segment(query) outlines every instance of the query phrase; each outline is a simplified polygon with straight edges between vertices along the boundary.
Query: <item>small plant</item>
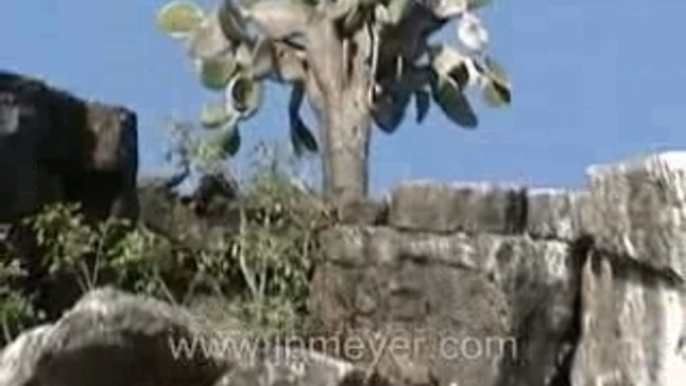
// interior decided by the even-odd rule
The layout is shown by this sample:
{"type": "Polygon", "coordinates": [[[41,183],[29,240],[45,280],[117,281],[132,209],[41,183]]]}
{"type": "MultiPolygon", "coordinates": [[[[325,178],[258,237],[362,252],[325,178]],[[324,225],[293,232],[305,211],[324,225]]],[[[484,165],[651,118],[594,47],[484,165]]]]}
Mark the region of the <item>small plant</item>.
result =
{"type": "MultiPolygon", "coordinates": [[[[39,263],[31,265],[36,272],[26,272],[21,259],[0,258],[0,320],[5,331],[15,331],[18,322],[27,319],[35,322],[33,296],[24,296],[21,279],[26,275],[76,283],[82,293],[104,286],[114,286],[124,290],[156,297],[178,305],[189,306],[203,299],[215,298],[213,308],[224,308],[235,321],[233,327],[258,331],[293,331],[299,327],[308,296],[308,275],[311,268],[311,255],[316,246],[316,232],[328,223],[327,208],[319,198],[294,179],[293,164],[284,158],[279,147],[262,144],[258,147],[246,178],[240,182],[241,188],[235,206],[238,224],[227,224],[227,229],[235,229],[224,237],[218,245],[207,245],[201,249],[190,249],[151,231],[142,224],[132,224],[117,220],[98,222],[88,221],[77,205],[61,203],[47,208],[24,223],[35,239],[37,250],[33,257],[39,263]]],[[[39,284],[33,295],[40,299],[41,291],[48,291],[39,284]]]]}
{"type": "Polygon", "coordinates": [[[35,321],[40,319],[41,315],[33,308],[30,297],[17,288],[17,282],[25,277],[26,273],[19,260],[4,243],[0,247],[0,347],[11,342],[16,333],[22,329],[25,324],[31,324],[35,321]]]}
{"type": "Polygon", "coordinates": [[[297,157],[287,158],[285,149],[277,145],[261,143],[252,154],[254,162],[250,165],[249,174],[240,183],[240,193],[236,203],[238,214],[237,230],[224,240],[219,252],[204,252],[204,267],[213,267],[216,271],[207,271],[206,277],[214,278],[215,297],[202,305],[203,313],[210,314],[223,327],[263,333],[294,331],[300,327],[308,293],[308,281],[311,268],[311,255],[316,246],[316,232],[328,223],[327,206],[299,180],[294,177],[297,157]],[[225,312],[217,312],[217,308],[222,308],[225,312]]]}
{"type": "Polygon", "coordinates": [[[316,232],[328,222],[325,204],[294,182],[285,162],[278,155],[278,147],[261,145],[256,153],[258,162],[254,166],[254,173],[246,183],[240,204],[241,211],[239,231],[233,240],[231,256],[237,263],[248,290],[245,311],[255,325],[282,330],[295,328],[297,311],[304,308],[308,289],[308,273],[311,268],[311,252],[315,248],[316,232]]]}
{"type": "MultiPolygon", "coordinates": [[[[85,218],[80,214],[78,205],[57,204],[40,213],[34,218],[25,221],[35,233],[37,245],[43,249],[42,262],[47,269],[49,274],[55,274],[61,271],[69,271],[77,280],[81,289],[85,292],[96,287],[98,279],[102,249],[105,237],[99,237],[98,233],[85,223],[85,218]],[[93,254],[93,263],[89,264],[92,260],[86,258],[93,254]]],[[[101,230],[107,231],[108,227],[103,226],[101,230]]]]}
{"type": "Polygon", "coordinates": [[[86,220],[78,205],[57,204],[48,208],[25,222],[33,232],[40,252],[42,267],[49,274],[55,276],[63,275],[77,282],[83,293],[104,285],[111,285],[145,294],[164,297],[171,302],[174,298],[162,279],[160,271],[169,248],[164,240],[143,227],[133,227],[125,221],[114,219],[98,223],[91,223],[86,220]]]}

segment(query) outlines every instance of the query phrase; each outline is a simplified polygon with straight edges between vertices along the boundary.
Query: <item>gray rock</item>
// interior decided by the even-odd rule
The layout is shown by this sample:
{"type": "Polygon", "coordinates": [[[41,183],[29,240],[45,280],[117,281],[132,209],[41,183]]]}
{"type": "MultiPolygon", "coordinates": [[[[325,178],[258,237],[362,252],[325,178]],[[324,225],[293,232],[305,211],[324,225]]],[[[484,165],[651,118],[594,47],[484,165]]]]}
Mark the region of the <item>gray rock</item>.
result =
{"type": "Polygon", "coordinates": [[[45,341],[52,330],[52,326],[40,326],[23,333],[10,345],[4,348],[0,353],[0,385],[4,386],[17,385],[25,385],[30,383],[35,375],[35,368],[45,347],[45,341]]]}
{"type": "Polygon", "coordinates": [[[214,331],[205,323],[183,310],[152,299],[134,296],[111,289],[99,289],[86,295],[56,323],[27,331],[0,352],[0,386],[119,386],[123,385],[146,386],[330,386],[345,385],[350,378],[360,379],[361,370],[349,363],[314,352],[303,338],[301,347],[269,345],[257,347],[258,342],[271,342],[237,331],[214,331]]]}
{"type": "Polygon", "coordinates": [[[571,196],[572,200],[573,220],[574,228],[576,233],[574,238],[578,239],[584,237],[595,236],[591,233],[595,225],[597,213],[593,204],[593,197],[590,191],[576,191],[571,196]]]}
{"type": "Polygon", "coordinates": [[[587,191],[531,190],[524,195],[520,190],[493,186],[418,182],[403,185],[393,192],[388,226],[346,226],[328,230],[323,236],[323,255],[317,265],[313,283],[315,308],[325,331],[335,332],[365,328],[391,335],[400,332],[445,330],[460,340],[502,335],[516,339],[517,356],[447,363],[432,356],[436,346],[411,358],[399,357],[378,362],[386,375],[402,382],[472,385],[525,386],[568,384],[575,386],[605,385],[675,386],[682,383],[686,370],[686,300],[684,292],[686,257],[686,153],[671,152],[589,169],[590,185],[587,191]],[[582,267],[589,251],[603,258],[582,267]]]}
{"type": "Polygon", "coordinates": [[[379,331],[389,337],[415,335],[430,343],[411,356],[390,356],[380,363],[384,376],[403,382],[409,379],[424,379],[427,385],[434,378],[443,386],[455,382],[460,385],[546,385],[557,373],[560,358],[566,353],[567,337],[575,318],[574,301],[578,291],[578,282],[571,250],[566,243],[555,241],[536,241],[523,237],[488,235],[409,233],[382,227],[359,227],[345,226],[329,231],[325,240],[326,258],[318,264],[313,283],[313,301],[324,331],[367,330],[379,331]],[[457,355],[441,356],[441,344],[459,348],[457,355]],[[474,359],[468,350],[470,344],[483,353],[474,359]],[[436,332],[448,334],[435,337],[436,332]]]}
{"type": "MultiPolygon", "coordinates": [[[[346,362],[334,359],[312,351],[299,348],[284,350],[277,350],[256,364],[239,366],[225,375],[216,386],[276,386],[281,385],[304,386],[343,386],[345,381],[360,374],[361,370],[346,362]]],[[[363,386],[362,382],[355,385],[363,386]]]]}
{"type": "Polygon", "coordinates": [[[578,201],[577,196],[582,193],[556,189],[533,189],[528,191],[527,198],[527,233],[536,238],[567,240],[571,241],[579,237],[580,233],[578,215],[578,211],[576,205],[578,201]]]}
{"type": "Polygon", "coordinates": [[[141,386],[174,385],[213,385],[224,373],[228,367],[225,361],[195,352],[174,351],[182,341],[189,343],[213,337],[198,322],[184,312],[157,301],[136,297],[108,289],[103,289],[88,294],[56,323],[27,332],[0,353],[0,386],[78,386],[137,385],[141,386]]]}
{"type": "Polygon", "coordinates": [[[583,386],[600,384],[630,386],[675,386],[683,384],[686,373],[686,351],[684,347],[686,336],[686,300],[682,289],[673,287],[661,278],[635,270],[636,266],[632,267],[613,266],[607,258],[597,257],[588,259],[583,269],[582,302],[583,309],[581,338],[576,348],[571,375],[572,386],[583,386]]]}
{"type": "Polygon", "coordinates": [[[588,233],[595,237],[598,247],[616,254],[620,254],[658,270],[667,271],[683,280],[686,276],[686,152],[668,152],[606,166],[594,166],[589,169],[591,198],[593,210],[593,218],[587,223],[588,233]]]}
{"type": "Polygon", "coordinates": [[[522,233],[526,214],[525,192],[516,187],[474,183],[468,184],[452,184],[433,182],[413,182],[401,185],[392,192],[389,217],[389,224],[395,228],[428,232],[451,232],[460,231],[472,233],[480,232],[502,234],[522,233]]]}
{"type": "Polygon", "coordinates": [[[348,226],[342,226],[323,231],[320,237],[322,241],[322,252],[320,256],[329,262],[345,266],[358,266],[363,267],[369,264],[368,258],[373,257],[378,262],[383,262],[394,264],[401,241],[396,238],[398,234],[392,228],[382,227],[348,226]],[[383,237],[378,236],[383,233],[383,237]]]}

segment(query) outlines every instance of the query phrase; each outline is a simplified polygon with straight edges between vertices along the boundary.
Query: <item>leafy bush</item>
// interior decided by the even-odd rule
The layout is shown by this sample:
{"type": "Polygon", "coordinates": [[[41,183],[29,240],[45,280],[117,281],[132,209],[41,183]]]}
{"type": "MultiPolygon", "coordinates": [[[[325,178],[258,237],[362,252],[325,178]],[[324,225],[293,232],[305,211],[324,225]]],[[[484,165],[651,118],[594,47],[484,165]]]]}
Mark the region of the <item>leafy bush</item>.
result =
{"type": "Polygon", "coordinates": [[[23,292],[15,289],[17,280],[22,278],[26,273],[19,260],[6,248],[0,248],[0,348],[5,343],[9,343],[15,333],[23,327],[26,323],[30,323],[34,320],[38,320],[39,316],[34,309],[31,303],[31,299],[23,292]]]}
{"type": "MultiPolygon", "coordinates": [[[[250,174],[242,183],[241,193],[234,204],[239,214],[236,231],[223,238],[218,246],[201,250],[191,250],[147,229],[144,224],[130,224],[116,219],[98,223],[87,220],[77,206],[62,203],[50,207],[24,223],[35,239],[37,266],[31,269],[41,272],[27,272],[25,259],[0,257],[0,320],[3,326],[14,325],[19,321],[40,322],[33,299],[42,295],[36,292],[25,296],[26,289],[19,279],[29,273],[37,277],[61,278],[77,285],[81,293],[106,285],[152,296],[177,304],[201,309],[197,304],[210,304],[213,309],[203,311],[223,327],[264,330],[291,331],[301,325],[300,319],[306,307],[311,252],[315,248],[316,232],[327,223],[326,208],[315,195],[293,182],[292,173],[269,146],[261,146],[256,154],[258,161],[253,167],[250,174]]],[[[4,327],[8,338],[16,328],[4,327]]],[[[47,290],[38,286],[38,292],[47,290]]]]}
{"type": "Polygon", "coordinates": [[[308,275],[311,268],[311,253],[315,249],[316,233],[329,223],[326,205],[303,187],[293,182],[292,173],[287,167],[288,163],[279,156],[278,147],[261,145],[256,154],[257,163],[253,166],[254,172],[245,184],[240,203],[241,210],[239,231],[233,240],[231,256],[240,269],[241,276],[247,287],[245,302],[249,320],[255,321],[257,326],[274,327],[281,329],[294,329],[297,322],[296,313],[307,305],[308,275]]]}
{"type": "Polygon", "coordinates": [[[160,259],[164,258],[162,253],[170,248],[164,240],[143,227],[132,227],[127,222],[114,219],[99,223],[89,223],[77,205],[57,204],[48,208],[25,222],[33,232],[40,251],[41,266],[51,275],[66,274],[77,282],[82,292],[86,292],[106,284],[134,290],[151,295],[159,295],[159,291],[167,290],[159,273],[160,259]]]}

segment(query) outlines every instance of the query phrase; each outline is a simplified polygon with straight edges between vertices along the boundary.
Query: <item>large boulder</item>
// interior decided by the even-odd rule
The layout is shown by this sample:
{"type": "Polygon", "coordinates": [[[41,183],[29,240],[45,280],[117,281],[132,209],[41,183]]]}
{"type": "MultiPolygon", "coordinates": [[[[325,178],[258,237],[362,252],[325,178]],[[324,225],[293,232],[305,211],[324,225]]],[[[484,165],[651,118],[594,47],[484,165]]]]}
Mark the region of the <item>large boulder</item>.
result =
{"type": "Polygon", "coordinates": [[[659,154],[627,160],[616,164],[594,166],[589,169],[591,200],[593,215],[586,225],[587,231],[595,236],[601,249],[621,255],[625,258],[672,276],[683,282],[686,278],[686,152],[666,152],[659,154]]]}
{"type": "Polygon", "coordinates": [[[586,234],[593,235],[595,242],[595,252],[579,274],[582,278],[581,295],[581,332],[571,371],[572,386],[584,386],[598,384],[636,386],[673,386],[682,384],[686,372],[686,297],[684,293],[686,274],[686,152],[666,152],[632,159],[610,165],[600,165],[589,168],[590,192],[586,199],[586,210],[582,210],[577,222],[586,234]]]}
{"type": "Polygon", "coordinates": [[[200,355],[179,355],[171,350],[171,343],[199,339],[212,339],[211,335],[196,321],[190,315],[154,300],[139,298],[109,289],[103,289],[88,294],[56,323],[26,332],[0,354],[0,385],[5,386],[39,385],[44,386],[81,386],[132,385],[141,386],[164,385],[211,385],[221,377],[227,367],[225,363],[217,359],[200,355]]]}
{"type": "Polygon", "coordinates": [[[135,187],[138,166],[137,131],[136,115],[123,107],[85,101],[49,86],[42,81],[7,72],[0,72],[0,203],[0,222],[12,222],[23,216],[34,214],[44,205],[58,201],[67,201],[80,203],[88,215],[98,218],[113,216],[133,218],[137,215],[138,208],[135,187]]]}
{"type": "Polygon", "coordinates": [[[686,330],[686,300],[682,287],[657,273],[642,269],[638,266],[627,265],[601,254],[596,254],[587,260],[582,273],[582,293],[581,336],[575,351],[570,377],[572,386],[584,386],[597,384],[631,386],[675,386],[683,384],[686,373],[686,350],[684,346],[684,334],[686,330]]]}
{"type": "Polygon", "coordinates": [[[283,348],[264,346],[260,348],[244,346],[259,341],[244,335],[210,329],[207,324],[181,309],[162,302],[109,289],[98,289],[86,295],[56,323],[40,327],[26,332],[0,352],[0,386],[236,386],[274,386],[278,385],[315,386],[362,385],[362,383],[345,383],[360,378],[361,371],[352,365],[309,350],[305,347],[283,348]]]}

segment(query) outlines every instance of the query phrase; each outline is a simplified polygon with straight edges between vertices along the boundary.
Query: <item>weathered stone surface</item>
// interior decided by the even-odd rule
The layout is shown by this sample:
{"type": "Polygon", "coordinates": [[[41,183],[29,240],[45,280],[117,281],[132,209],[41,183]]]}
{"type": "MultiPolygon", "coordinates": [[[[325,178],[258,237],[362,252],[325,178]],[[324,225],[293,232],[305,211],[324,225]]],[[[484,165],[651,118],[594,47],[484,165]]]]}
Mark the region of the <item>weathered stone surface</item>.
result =
{"type": "Polygon", "coordinates": [[[683,342],[686,337],[686,299],[682,288],[674,287],[664,278],[636,270],[637,266],[629,267],[615,264],[614,268],[608,259],[598,256],[589,259],[584,266],[582,280],[582,325],[581,338],[576,349],[571,375],[572,386],[584,386],[597,384],[631,386],[675,386],[683,384],[686,373],[686,349],[683,342]]]}
{"type": "Polygon", "coordinates": [[[452,184],[433,182],[413,182],[401,185],[392,192],[389,219],[390,225],[399,229],[414,230],[428,232],[451,232],[460,231],[472,233],[480,232],[502,234],[520,233],[524,230],[526,210],[525,194],[520,188],[487,184],[452,184]]]}
{"type": "Polygon", "coordinates": [[[412,232],[408,233],[380,227],[339,227],[325,235],[326,259],[318,264],[313,285],[316,308],[326,331],[366,329],[378,330],[388,334],[447,333],[442,337],[429,337],[430,345],[412,358],[403,357],[387,358],[382,364],[386,375],[394,379],[435,378],[442,386],[455,382],[460,385],[546,385],[556,374],[559,359],[565,352],[569,330],[573,327],[575,299],[578,285],[571,250],[567,243],[552,241],[536,241],[523,237],[510,237],[491,235],[468,236],[463,234],[445,235],[412,232]],[[458,357],[441,355],[441,345],[470,342],[490,351],[476,358],[467,357],[472,353],[462,351],[458,357]],[[500,352],[495,352],[485,342],[507,346],[500,352]]]}
{"type": "Polygon", "coordinates": [[[10,345],[0,351],[0,386],[22,385],[27,384],[34,375],[35,367],[39,360],[46,340],[53,326],[40,326],[23,333],[10,345]]]}
{"type": "Polygon", "coordinates": [[[268,346],[262,350],[244,345],[256,342],[255,338],[207,329],[207,325],[183,310],[155,300],[135,296],[109,289],[101,289],[88,294],[57,322],[28,331],[0,352],[0,386],[191,386],[324,386],[365,385],[361,382],[346,383],[363,377],[362,371],[351,364],[311,351],[306,347],[285,347],[268,346]]]}
{"type": "Polygon", "coordinates": [[[207,339],[211,336],[191,317],[182,311],[153,300],[139,298],[112,290],[106,289],[90,293],[53,325],[45,326],[24,335],[0,353],[0,386],[81,386],[134,385],[138,386],[177,385],[213,385],[222,375],[228,366],[222,361],[204,355],[174,355],[171,342],[196,339],[207,339]]]}
{"type": "Polygon", "coordinates": [[[686,152],[669,152],[627,161],[613,165],[591,167],[589,171],[593,213],[593,217],[588,226],[588,232],[594,236],[599,248],[622,255],[658,270],[668,271],[686,280],[686,152]]]}
{"type": "Polygon", "coordinates": [[[588,197],[589,193],[584,191],[570,191],[558,189],[532,189],[527,192],[527,204],[526,229],[528,234],[535,238],[573,241],[585,235],[584,226],[585,217],[590,209],[588,197]]]}
{"type": "Polygon", "coordinates": [[[443,369],[439,363],[423,358],[407,361],[405,357],[396,366],[407,371],[399,378],[440,379],[439,385],[458,380],[460,385],[556,385],[571,382],[573,386],[606,385],[671,386],[681,384],[686,373],[686,301],[684,288],[686,257],[686,153],[669,152],[606,166],[590,167],[590,187],[587,191],[531,190],[524,196],[500,194],[503,190],[437,183],[404,184],[392,194],[389,227],[344,227],[324,233],[324,260],[318,264],[314,286],[323,324],[339,330],[340,324],[378,328],[398,323],[405,328],[447,328],[460,337],[478,335],[479,326],[495,327],[498,319],[479,307],[487,303],[491,309],[502,310],[503,330],[517,339],[518,357],[490,363],[490,372],[480,360],[443,369]],[[580,267],[589,251],[603,257],[594,269],[580,267]],[[482,318],[460,312],[467,307],[482,318]],[[511,234],[521,227],[527,236],[511,234]],[[478,288],[473,294],[463,288],[478,288]]]}
{"type": "Polygon", "coordinates": [[[23,216],[35,213],[42,205],[60,201],[80,202],[88,214],[97,217],[112,215],[134,218],[137,214],[135,183],[138,166],[136,115],[122,107],[87,102],[49,86],[40,81],[11,73],[0,72],[0,203],[0,221],[11,222],[23,216]]]}
{"type": "Polygon", "coordinates": [[[345,381],[356,379],[363,379],[361,370],[349,363],[331,358],[315,352],[296,348],[287,350],[276,350],[257,363],[246,363],[227,373],[215,386],[278,386],[282,385],[305,386],[345,386],[349,385],[366,386],[362,381],[349,384],[345,381]]]}
{"type": "Polygon", "coordinates": [[[340,223],[352,225],[386,225],[388,214],[388,202],[384,199],[358,199],[347,202],[338,209],[338,219],[340,223]]]}

